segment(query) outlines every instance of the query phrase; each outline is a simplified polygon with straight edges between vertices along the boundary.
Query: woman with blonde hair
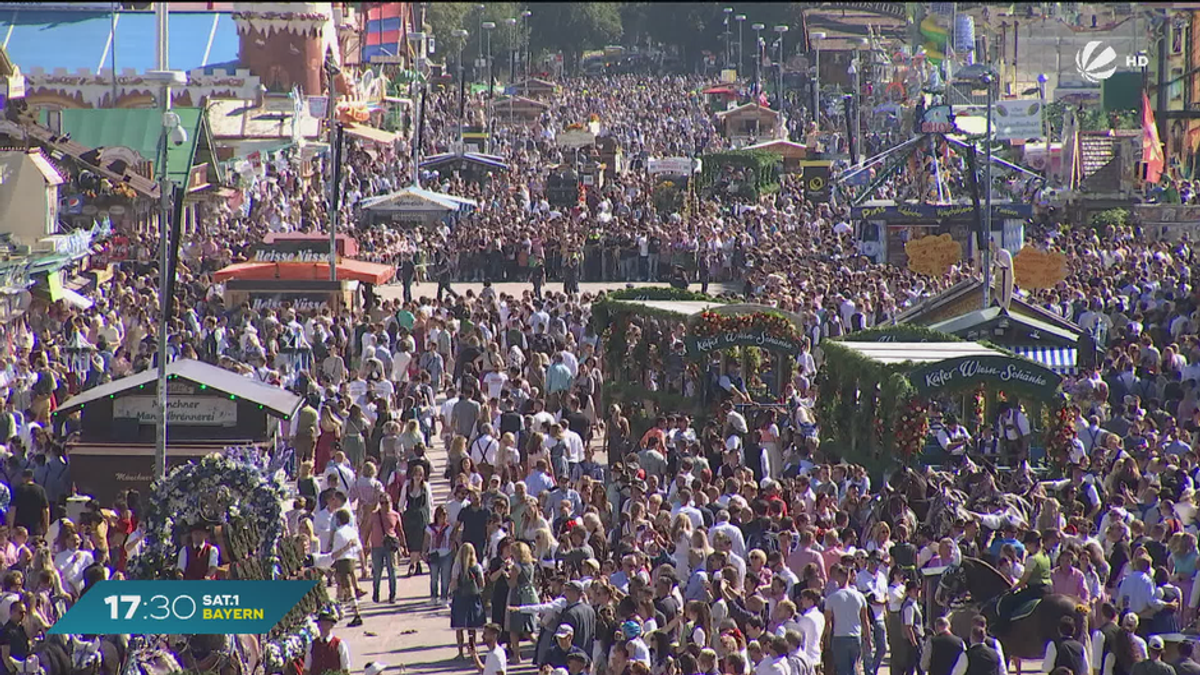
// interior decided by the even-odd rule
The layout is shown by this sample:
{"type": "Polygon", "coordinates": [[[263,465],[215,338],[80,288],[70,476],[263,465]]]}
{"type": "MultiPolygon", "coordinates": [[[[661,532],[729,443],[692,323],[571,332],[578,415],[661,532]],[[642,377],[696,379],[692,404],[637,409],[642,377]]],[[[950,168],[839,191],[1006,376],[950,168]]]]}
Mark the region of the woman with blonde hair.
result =
{"type": "Polygon", "coordinates": [[[496,458],[496,473],[502,474],[506,469],[516,473],[520,468],[520,454],[516,447],[517,442],[515,436],[510,432],[506,432],[501,435],[499,442],[499,447],[496,458]]]}
{"type": "Polygon", "coordinates": [[[691,548],[693,525],[691,520],[685,513],[679,513],[670,524],[670,540],[673,544],[674,548],[672,556],[677,570],[681,579],[687,579],[690,575],[689,555],[691,548]]]}
{"type": "Polygon", "coordinates": [[[549,527],[540,528],[534,532],[533,540],[534,542],[533,555],[536,560],[538,565],[544,569],[553,570],[557,567],[557,562],[555,558],[558,547],[558,543],[549,527]]]}
{"type": "Polygon", "coordinates": [[[460,545],[452,571],[451,592],[453,597],[450,610],[451,628],[455,630],[460,659],[464,659],[464,631],[469,638],[469,646],[472,653],[476,650],[476,630],[482,628],[486,620],[483,604],[483,595],[485,583],[483,568],[479,565],[474,545],[468,542],[460,545]]]}
{"type": "Polygon", "coordinates": [[[467,450],[467,439],[460,435],[455,435],[452,440],[447,452],[447,460],[446,479],[454,483],[456,476],[461,472],[464,458],[468,457],[467,450]]]}
{"type": "MultiPolygon", "coordinates": [[[[535,585],[536,569],[534,555],[529,546],[523,542],[516,542],[513,546],[513,559],[507,570],[509,585],[508,605],[512,607],[536,604],[541,601],[535,585]]],[[[521,663],[520,648],[520,640],[531,640],[536,624],[536,615],[531,612],[510,612],[508,616],[509,643],[508,647],[513,657],[513,662],[517,664],[521,663]]]]}

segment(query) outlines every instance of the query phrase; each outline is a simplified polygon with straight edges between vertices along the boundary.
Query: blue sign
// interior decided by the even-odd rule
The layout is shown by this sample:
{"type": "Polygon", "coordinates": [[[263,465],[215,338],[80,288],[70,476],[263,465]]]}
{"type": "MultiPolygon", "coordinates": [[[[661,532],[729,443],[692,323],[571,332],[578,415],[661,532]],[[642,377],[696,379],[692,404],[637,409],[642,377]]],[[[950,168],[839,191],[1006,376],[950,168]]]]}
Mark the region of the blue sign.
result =
{"type": "MultiPolygon", "coordinates": [[[[972,205],[944,204],[902,204],[872,206],[856,206],[851,209],[851,217],[855,219],[896,222],[933,221],[960,221],[969,220],[974,217],[975,210],[972,205]]],[[[1015,203],[1013,204],[992,204],[993,221],[1031,218],[1033,214],[1032,204],[1015,203]]]]}
{"type": "Polygon", "coordinates": [[[87,591],[49,631],[53,634],[267,634],[316,585],[316,581],[207,581],[102,581],[87,591]]]}

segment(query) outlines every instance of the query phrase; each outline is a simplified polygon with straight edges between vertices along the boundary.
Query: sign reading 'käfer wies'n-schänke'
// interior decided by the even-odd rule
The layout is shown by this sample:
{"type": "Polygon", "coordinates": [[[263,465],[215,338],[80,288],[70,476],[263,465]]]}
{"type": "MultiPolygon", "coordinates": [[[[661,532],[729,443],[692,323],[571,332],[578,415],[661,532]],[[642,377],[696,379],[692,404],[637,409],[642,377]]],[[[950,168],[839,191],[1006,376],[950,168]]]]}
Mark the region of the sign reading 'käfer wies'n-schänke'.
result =
{"type": "Polygon", "coordinates": [[[954,358],[922,366],[909,374],[910,383],[924,396],[952,389],[958,389],[969,385],[988,384],[1001,388],[1009,386],[1043,391],[1048,395],[1058,388],[1062,377],[1041,364],[1013,357],[997,355],[993,356],[975,356],[954,358]]]}
{"type": "Polygon", "coordinates": [[[724,333],[713,336],[690,336],[685,340],[690,354],[694,356],[699,356],[717,350],[721,350],[739,346],[754,346],[779,351],[794,353],[799,353],[800,345],[792,340],[771,335],[764,331],[738,331],[724,333]]]}

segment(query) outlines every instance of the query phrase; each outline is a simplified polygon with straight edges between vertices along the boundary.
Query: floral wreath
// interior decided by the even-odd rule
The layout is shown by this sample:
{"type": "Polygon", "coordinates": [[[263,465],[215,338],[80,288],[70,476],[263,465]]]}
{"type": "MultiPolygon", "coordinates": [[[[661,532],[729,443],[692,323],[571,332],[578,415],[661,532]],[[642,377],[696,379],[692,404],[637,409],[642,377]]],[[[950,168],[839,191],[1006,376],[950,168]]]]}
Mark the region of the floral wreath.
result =
{"type": "Polygon", "coordinates": [[[174,566],[178,543],[184,541],[190,527],[197,522],[211,523],[224,522],[240,516],[253,522],[262,537],[258,552],[266,570],[274,570],[277,562],[277,546],[283,534],[282,500],[288,495],[282,480],[278,475],[268,477],[261,460],[241,449],[230,449],[226,455],[215,453],[176,468],[164,479],[154,483],[140,515],[142,527],[145,533],[144,548],[132,561],[130,577],[138,579],[159,579],[174,566]]]}
{"type": "Polygon", "coordinates": [[[895,428],[894,437],[896,450],[899,456],[907,461],[917,456],[921,453],[930,430],[930,424],[928,416],[928,405],[918,397],[912,397],[901,407],[895,428]]]}
{"type": "Polygon", "coordinates": [[[730,332],[743,331],[761,331],[773,337],[784,339],[799,343],[804,337],[787,318],[775,313],[759,312],[734,316],[727,316],[711,311],[703,311],[692,329],[693,334],[699,337],[710,337],[730,332]]]}

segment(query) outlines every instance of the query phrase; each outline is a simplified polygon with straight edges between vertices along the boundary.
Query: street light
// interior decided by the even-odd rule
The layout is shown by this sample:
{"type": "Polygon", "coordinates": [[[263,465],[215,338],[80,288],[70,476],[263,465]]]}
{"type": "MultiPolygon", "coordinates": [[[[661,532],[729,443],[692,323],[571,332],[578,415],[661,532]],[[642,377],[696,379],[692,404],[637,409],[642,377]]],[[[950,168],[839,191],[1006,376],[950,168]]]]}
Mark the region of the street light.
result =
{"type": "Polygon", "coordinates": [[[761,72],[763,42],[761,36],[761,31],[766,28],[764,23],[755,23],[751,26],[755,33],[755,58],[754,81],[754,89],[756,97],[760,90],[761,72]]]}
{"type": "Polygon", "coordinates": [[[854,79],[854,135],[857,141],[855,147],[861,157],[855,157],[855,162],[861,161],[863,153],[861,118],[861,73],[862,65],[860,51],[862,47],[869,47],[869,41],[865,38],[860,38],[855,46],[855,55],[851,66],[854,79]]]}
{"type": "Polygon", "coordinates": [[[481,24],[482,28],[486,34],[486,51],[487,83],[489,98],[494,98],[493,76],[491,50],[491,31],[495,29],[496,23],[488,21],[481,24]]]}
{"type": "Polygon", "coordinates": [[[532,12],[528,10],[524,10],[521,16],[524,21],[523,38],[523,44],[525,55],[524,74],[527,79],[531,76],[531,35],[529,27],[529,22],[532,12]]]}
{"type": "Polygon", "coordinates": [[[1048,172],[1050,152],[1050,142],[1049,133],[1047,127],[1047,120],[1045,108],[1046,102],[1046,87],[1048,80],[1048,75],[1044,73],[1040,73],[1037,78],[1040,102],[1041,102],[1041,123],[1043,139],[1046,145],[1046,155],[1047,161],[1045,164],[1048,172]]]}
{"type": "Polygon", "coordinates": [[[785,25],[777,25],[772,29],[778,36],[779,52],[778,75],[778,85],[777,98],[779,111],[783,111],[784,91],[784,64],[786,60],[785,41],[785,35],[789,30],[789,26],[785,25]]]}
{"type": "Polygon", "coordinates": [[[171,112],[171,85],[186,85],[188,75],[181,71],[170,71],[168,65],[169,43],[169,10],[165,2],[156,6],[157,38],[156,69],[147,73],[147,79],[161,84],[162,127],[160,131],[158,147],[158,182],[160,193],[159,233],[160,237],[160,275],[159,288],[160,312],[158,334],[157,390],[156,395],[159,413],[154,460],[154,475],[156,479],[165,478],[167,467],[167,425],[168,421],[167,372],[169,330],[173,297],[168,291],[172,279],[171,250],[171,235],[179,238],[178,220],[168,229],[172,202],[176,187],[170,179],[167,170],[167,149],[172,140],[179,146],[185,141],[186,135],[180,124],[180,115],[171,112]]]}
{"type": "Polygon", "coordinates": [[[483,29],[485,5],[481,4],[476,4],[475,8],[478,13],[478,18],[480,27],[479,34],[479,40],[477,52],[478,56],[476,63],[475,77],[477,77],[479,65],[479,59],[483,58],[484,50],[484,33],[483,29]]]}
{"type": "Polygon", "coordinates": [[[458,67],[459,101],[458,112],[459,140],[462,141],[462,133],[463,117],[465,109],[465,88],[463,54],[466,41],[469,36],[469,31],[460,28],[451,30],[451,35],[458,39],[459,44],[458,55],[458,67]]]}
{"type": "Polygon", "coordinates": [[[985,142],[984,195],[985,203],[982,221],[982,258],[983,286],[982,291],[983,309],[989,309],[991,304],[991,263],[992,179],[991,175],[993,127],[992,112],[994,95],[993,87],[996,77],[993,71],[985,66],[969,65],[960,72],[960,77],[956,82],[969,85],[976,89],[981,87],[986,89],[986,125],[985,142]]]}
{"type": "Polygon", "coordinates": [[[509,33],[514,43],[510,47],[510,84],[515,84],[516,52],[517,48],[516,29],[518,22],[517,18],[509,18],[504,21],[509,27],[509,33]]]}
{"type": "Polygon", "coordinates": [[[813,46],[815,58],[814,76],[813,83],[813,120],[817,125],[819,132],[820,122],[820,44],[826,37],[826,33],[822,32],[815,32],[810,34],[810,40],[813,46]]]}
{"type": "Polygon", "coordinates": [[[730,38],[730,22],[731,16],[734,10],[730,7],[727,7],[722,10],[724,14],[724,19],[725,59],[725,68],[729,68],[732,60],[731,56],[732,46],[730,38]]]}
{"type": "Polygon", "coordinates": [[[737,50],[737,71],[740,79],[743,73],[744,61],[743,56],[744,48],[743,33],[744,23],[748,17],[744,14],[739,14],[734,17],[738,25],[738,38],[739,40],[737,50]]]}

